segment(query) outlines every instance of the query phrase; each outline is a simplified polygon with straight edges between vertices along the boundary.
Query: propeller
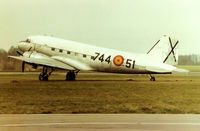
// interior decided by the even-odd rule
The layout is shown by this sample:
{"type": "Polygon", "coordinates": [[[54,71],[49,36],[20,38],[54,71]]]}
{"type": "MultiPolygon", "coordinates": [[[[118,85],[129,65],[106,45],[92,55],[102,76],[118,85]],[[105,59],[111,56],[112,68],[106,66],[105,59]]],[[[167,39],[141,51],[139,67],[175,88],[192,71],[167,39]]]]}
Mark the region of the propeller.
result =
{"type": "Polygon", "coordinates": [[[22,56],[23,56],[23,52],[19,50],[16,50],[16,53],[22,56]]]}
{"type": "Polygon", "coordinates": [[[22,72],[24,72],[25,68],[25,63],[26,62],[22,61],[22,72]]]}

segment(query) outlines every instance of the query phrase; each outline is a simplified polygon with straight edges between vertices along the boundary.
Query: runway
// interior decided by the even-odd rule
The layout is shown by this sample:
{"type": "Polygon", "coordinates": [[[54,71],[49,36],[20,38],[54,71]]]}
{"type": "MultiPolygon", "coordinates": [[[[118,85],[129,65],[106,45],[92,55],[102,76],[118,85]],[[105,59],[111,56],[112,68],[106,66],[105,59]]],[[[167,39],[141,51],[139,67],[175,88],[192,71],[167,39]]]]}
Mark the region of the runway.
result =
{"type": "Polygon", "coordinates": [[[165,114],[167,115],[155,114],[99,114],[66,114],[43,115],[37,114],[39,115],[0,115],[0,130],[6,131],[10,130],[19,131],[27,131],[25,130],[32,131],[42,130],[55,131],[64,131],[68,130],[79,131],[97,131],[101,130],[108,131],[161,131],[199,131],[200,127],[200,115],[171,115],[165,114]]]}

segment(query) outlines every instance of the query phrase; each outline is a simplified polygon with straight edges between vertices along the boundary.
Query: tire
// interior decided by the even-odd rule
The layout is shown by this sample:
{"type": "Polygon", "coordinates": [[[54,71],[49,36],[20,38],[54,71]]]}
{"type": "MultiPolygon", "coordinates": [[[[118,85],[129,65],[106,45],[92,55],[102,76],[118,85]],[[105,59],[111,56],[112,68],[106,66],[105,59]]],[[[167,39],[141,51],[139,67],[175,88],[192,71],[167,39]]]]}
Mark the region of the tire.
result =
{"type": "Polygon", "coordinates": [[[48,81],[49,76],[47,75],[44,76],[44,81],[48,81]]]}
{"type": "Polygon", "coordinates": [[[39,80],[42,81],[48,81],[48,77],[50,77],[46,74],[44,75],[42,74],[39,75],[39,80]]]}
{"type": "Polygon", "coordinates": [[[76,76],[74,72],[68,72],[66,76],[66,80],[70,81],[74,81],[76,76]]]}
{"type": "Polygon", "coordinates": [[[39,80],[42,81],[44,80],[43,74],[42,76],[40,73],[39,78],[39,80]]]}
{"type": "Polygon", "coordinates": [[[156,81],[155,77],[151,77],[150,81],[156,81]]]}

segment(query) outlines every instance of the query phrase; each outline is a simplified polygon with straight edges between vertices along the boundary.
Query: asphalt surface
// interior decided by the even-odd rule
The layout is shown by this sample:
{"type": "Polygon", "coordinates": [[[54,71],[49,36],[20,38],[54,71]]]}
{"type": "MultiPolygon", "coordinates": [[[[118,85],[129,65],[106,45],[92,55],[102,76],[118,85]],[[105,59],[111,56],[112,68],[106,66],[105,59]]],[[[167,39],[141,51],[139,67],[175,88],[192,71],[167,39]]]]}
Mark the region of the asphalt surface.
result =
{"type": "Polygon", "coordinates": [[[165,114],[167,115],[155,114],[71,114],[65,115],[67,114],[39,115],[32,115],[20,114],[18,115],[0,115],[0,130],[5,131],[36,131],[40,130],[45,131],[64,131],[68,130],[79,131],[97,131],[101,130],[106,131],[200,131],[200,115],[171,115],[165,114]]]}

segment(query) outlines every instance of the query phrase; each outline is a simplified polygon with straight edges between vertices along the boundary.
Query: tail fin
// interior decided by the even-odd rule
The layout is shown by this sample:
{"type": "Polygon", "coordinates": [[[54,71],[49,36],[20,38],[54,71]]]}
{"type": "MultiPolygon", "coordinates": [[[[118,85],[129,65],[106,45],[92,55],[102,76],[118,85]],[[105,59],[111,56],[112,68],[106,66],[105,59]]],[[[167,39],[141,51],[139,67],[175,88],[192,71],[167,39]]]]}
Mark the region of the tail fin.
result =
{"type": "Polygon", "coordinates": [[[178,53],[177,46],[179,42],[179,41],[176,40],[171,38],[168,36],[164,35],[164,36],[160,38],[156,44],[149,50],[147,54],[151,56],[159,61],[160,61],[167,64],[173,65],[177,65],[178,63],[178,53]]]}

